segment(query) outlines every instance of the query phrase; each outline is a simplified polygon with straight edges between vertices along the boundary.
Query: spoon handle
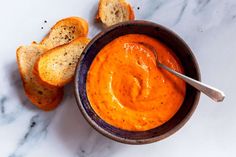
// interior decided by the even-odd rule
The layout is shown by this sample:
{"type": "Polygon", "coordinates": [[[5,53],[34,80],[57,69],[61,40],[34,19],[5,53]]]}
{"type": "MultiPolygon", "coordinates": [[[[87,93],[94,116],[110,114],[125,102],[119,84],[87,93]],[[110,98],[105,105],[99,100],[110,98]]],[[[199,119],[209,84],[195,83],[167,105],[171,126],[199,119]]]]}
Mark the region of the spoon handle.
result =
{"type": "Polygon", "coordinates": [[[158,66],[168,71],[178,77],[182,79],[190,85],[194,87],[198,90],[202,92],[212,99],[217,102],[220,102],[224,100],[225,96],[223,92],[215,88],[198,81],[184,75],[170,68],[163,64],[159,63],[158,62],[158,66]]]}

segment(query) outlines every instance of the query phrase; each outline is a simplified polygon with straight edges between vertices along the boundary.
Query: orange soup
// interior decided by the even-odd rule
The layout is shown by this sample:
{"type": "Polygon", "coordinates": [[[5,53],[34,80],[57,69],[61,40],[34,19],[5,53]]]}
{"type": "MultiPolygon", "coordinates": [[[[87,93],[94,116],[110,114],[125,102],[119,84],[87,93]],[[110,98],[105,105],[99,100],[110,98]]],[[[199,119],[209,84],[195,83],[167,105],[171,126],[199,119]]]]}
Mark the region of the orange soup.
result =
{"type": "Polygon", "coordinates": [[[93,109],[104,121],[114,126],[125,130],[136,131],[145,131],[159,126],[166,122],[177,112],[184,100],[186,88],[185,82],[161,68],[157,67],[153,51],[141,44],[139,44],[140,42],[149,44],[155,49],[158,55],[158,61],[179,72],[183,73],[183,69],[180,63],[174,54],[169,48],[159,41],[148,36],[137,34],[129,34],[117,38],[102,48],[95,58],[88,72],[87,77],[86,87],[88,98],[93,109]]]}

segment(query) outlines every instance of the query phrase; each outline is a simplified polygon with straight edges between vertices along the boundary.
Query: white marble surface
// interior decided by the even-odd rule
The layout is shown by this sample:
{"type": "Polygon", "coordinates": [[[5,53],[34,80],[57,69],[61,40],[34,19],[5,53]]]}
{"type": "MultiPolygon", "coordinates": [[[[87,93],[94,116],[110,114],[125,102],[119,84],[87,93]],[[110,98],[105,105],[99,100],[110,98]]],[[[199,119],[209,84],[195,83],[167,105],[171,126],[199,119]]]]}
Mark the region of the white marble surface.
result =
{"type": "Polygon", "coordinates": [[[24,44],[30,44],[33,40],[40,41],[54,23],[61,18],[73,15],[80,16],[88,20],[90,24],[90,32],[89,36],[92,37],[101,30],[101,27],[95,26],[93,21],[97,5],[97,0],[88,0],[84,1],[76,0],[1,0],[0,9],[0,41],[1,45],[0,54],[0,157],[112,157],[128,157],[132,156],[141,157],[145,156],[156,157],[156,156],[167,157],[173,156],[178,157],[190,157],[209,156],[220,157],[224,156],[231,157],[236,157],[236,85],[235,81],[236,75],[236,0],[130,0],[134,8],[136,15],[136,19],[144,19],[153,21],[169,27],[180,35],[187,42],[194,52],[200,65],[203,81],[210,84],[218,87],[225,91],[227,97],[224,102],[220,104],[216,104],[202,95],[199,105],[193,116],[183,128],[175,134],[164,140],[153,144],[136,146],[121,144],[108,139],[104,137],[92,129],[83,118],[79,110],[76,105],[71,85],[66,86],[66,95],[64,101],[55,111],[47,113],[42,112],[31,105],[24,95],[16,63],[15,51],[18,46],[24,44]],[[44,20],[49,21],[44,24],[44,20]],[[140,7],[139,11],[136,7],[140,7]]]}

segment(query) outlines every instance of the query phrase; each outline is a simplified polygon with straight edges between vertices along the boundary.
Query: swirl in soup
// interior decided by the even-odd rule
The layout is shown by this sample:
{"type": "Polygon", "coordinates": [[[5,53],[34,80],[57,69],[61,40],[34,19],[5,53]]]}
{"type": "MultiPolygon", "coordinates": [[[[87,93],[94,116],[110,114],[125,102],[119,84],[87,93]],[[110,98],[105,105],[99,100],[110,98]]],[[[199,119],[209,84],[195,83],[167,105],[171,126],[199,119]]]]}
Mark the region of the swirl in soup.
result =
{"type": "Polygon", "coordinates": [[[157,52],[159,61],[169,67],[183,74],[183,69],[178,59],[172,51],[171,49],[156,39],[140,34],[129,34],[127,35],[121,36],[112,41],[102,48],[93,61],[87,75],[86,88],[89,101],[93,109],[103,120],[109,124],[122,129],[132,131],[143,131],[155,128],[166,122],[177,112],[184,100],[186,90],[186,86],[185,82],[161,68],[157,67],[154,54],[152,50],[140,43],[146,43],[152,46],[157,52]]]}

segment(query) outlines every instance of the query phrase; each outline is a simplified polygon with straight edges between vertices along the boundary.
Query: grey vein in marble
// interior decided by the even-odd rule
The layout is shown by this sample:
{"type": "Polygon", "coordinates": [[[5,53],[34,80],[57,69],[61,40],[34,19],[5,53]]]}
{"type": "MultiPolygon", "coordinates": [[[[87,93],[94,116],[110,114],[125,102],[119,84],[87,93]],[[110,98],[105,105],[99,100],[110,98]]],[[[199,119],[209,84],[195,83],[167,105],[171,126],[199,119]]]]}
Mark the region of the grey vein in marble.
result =
{"type": "Polygon", "coordinates": [[[6,110],[7,109],[7,105],[9,105],[9,98],[6,96],[0,96],[0,111],[1,109],[0,116],[0,125],[9,124],[14,121],[17,117],[18,111],[14,112],[10,112],[9,114],[6,110]]]}
{"type": "Polygon", "coordinates": [[[177,18],[175,22],[174,23],[175,26],[178,22],[179,24],[179,22],[181,19],[188,4],[188,0],[186,0],[180,5],[182,5],[179,13],[177,16],[177,18]]]}
{"type": "Polygon", "coordinates": [[[188,5],[189,1],[190,0],[168,0],[166,1],[151,1],[153,2],[148,4],[144,3],[146,4],[142,7],[146,7],[143,9],[145,9],[149,8],[137,18],[139,18],[143,19],[143,18],[159,23],[161,23],[161,20],[165,20],[170,18],[171,20],[167,21],[171,24],[168,24],[173,27],[173,26],[177,25],[181,21],[185,11],[188,5]]]}
{"type": "Polygon", "coordinates": [[[207,5],[209,4],[210,0],[197,0],[197,5],[195,9],[194,10],[195,15],[196,14],[202,11],[202,8],[203,10],[206,6],[207,5]]]}
{"type": "MultiPolygon", "coordinates": [[[[8,125],[12,123],[20,116],[28,110],[26,109],[29,108],[29,109],[31,108],[35,109],[34,105],[33,107],[32,105],[27,98],[24,98],[21,103],[22,104],[13,104],[14,102],[12,99],[4,95],[0,95],[0,125],[8,125]],[[10,109],[8,108],[13,105],[15,105],[15,107],[10,109]],[[24,107],[28,107],[26,108],[24,107]]],[[[8,92],[7,95],[10,95],[8,92]]]]}
{"type": "Polygon", "coordinates": [[[103,157],[109,157],[109,153],[110,155],[113,151],[114,153],[113,147],[116,143],[102,136],[97,132],[92,129],[92,130],[88,132],[88,136],[87,137],[83,143],[84,144],[80,145],[76,154],[76,157],[97,157],[97,152],[101,152],[100,153],[99,155],[103,157]]]}
{"type": "Polygon", "coordinates": [[[0,94],[0,125],[8,125],[12,123],[19,117],[24,113],[29,111],[38,111],[38,109],[33,105],[31,103],[25,95],[25,94],[20,76],[16,63],[12,64],[14,65],[11,64],[5,67],[4,70],[6,71],[8,79],[10,80],[9,83],[10,88],[6,90],[4,90],[4,94],[0,94]],[[16,97],[17,96],[20,101],[17,101],[16,103],[15,99],[12,98],[12,93],[14,93],[16,97]],[[14,108],[11,107],[14,106],[14,108]]]}
{"type": "Polygon", "coordinates": [[[30,119],[29,126],[27,131],[22,138],[18,143],[18,145],[14,152],[10,155],[7,157],[22,157],[26,155],[29,151],[28,149],[33,150],[34,147],[37,146],[42,138],[45,138],[47,134],[47,129],[51,122],[55,114],[55,112],[48,113],[44,113],[40,112],[40,113],[34,116],[30,119]]]}
{"type": "Polygon", "coordinates": [[[7,99],[7,97],[6,96],[2,96],[1,98],[0,96],[0,106],[1,114],[2,116],[5,112],[5,106],[4,106],[7,99]]]}

